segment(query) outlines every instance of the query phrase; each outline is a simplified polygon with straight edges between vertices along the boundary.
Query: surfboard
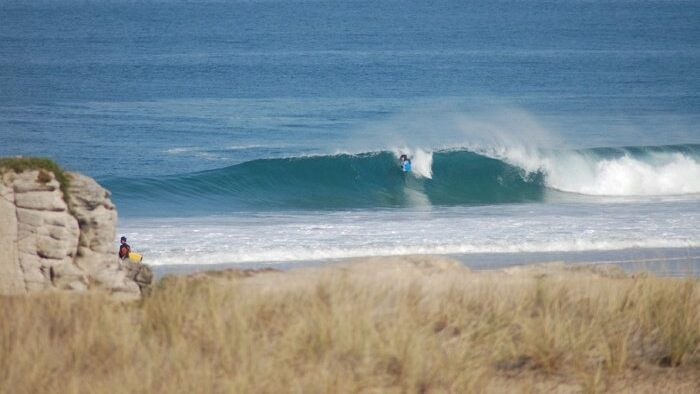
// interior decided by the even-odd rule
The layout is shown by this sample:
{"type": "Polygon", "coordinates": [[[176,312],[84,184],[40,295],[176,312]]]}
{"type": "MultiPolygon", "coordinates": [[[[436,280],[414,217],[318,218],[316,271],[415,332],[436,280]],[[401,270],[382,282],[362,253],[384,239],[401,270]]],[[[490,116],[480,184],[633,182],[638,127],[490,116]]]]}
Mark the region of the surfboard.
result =
{"type": "Polygon", "coordinates": [[[130,262],[136,263],[140,263],[142,261],[143,257],[141,254],[134,252],[130,252],[128,257],[130,262]]]}

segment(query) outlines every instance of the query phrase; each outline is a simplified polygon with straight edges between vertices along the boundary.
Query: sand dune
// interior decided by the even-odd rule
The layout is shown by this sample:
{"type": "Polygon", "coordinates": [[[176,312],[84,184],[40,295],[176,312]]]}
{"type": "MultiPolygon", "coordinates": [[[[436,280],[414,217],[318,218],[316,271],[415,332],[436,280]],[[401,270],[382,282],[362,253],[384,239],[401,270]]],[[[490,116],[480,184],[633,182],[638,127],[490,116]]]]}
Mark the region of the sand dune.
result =
{"type": "Polygon", "coordinates": [[[697,393],[700,389],[700,285],[697,280],[660,278],[645,274],[628,275],[613,266],[574,266],[554,263],[475,273],[450,258],[427,256],[360,259],[323,267],[309,267],[283,271],[271,269],[215,271],[164,278],[143,301],[124,304],[98,294],[81,295],[60,293],[30,297],[0,297],[0,314],[11,317],[0,326],[0,392],[270,392],[460,392],[600,392],[697,393]]]}

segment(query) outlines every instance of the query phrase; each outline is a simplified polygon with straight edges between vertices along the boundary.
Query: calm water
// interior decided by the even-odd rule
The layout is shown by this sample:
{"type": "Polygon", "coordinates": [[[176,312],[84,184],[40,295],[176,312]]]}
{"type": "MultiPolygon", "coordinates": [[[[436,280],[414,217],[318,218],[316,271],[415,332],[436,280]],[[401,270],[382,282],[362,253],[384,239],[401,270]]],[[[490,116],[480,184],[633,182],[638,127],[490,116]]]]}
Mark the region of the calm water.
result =
{"type": "Polygon", "coordinates": [[[595,253],[633,248],[695,252],[700,243],[700,3],[693,1],[336,1],[82,1],[62,0],[26,2],[0,0],[0,155],[38,155],[51,157],[69,169],[89,173],[112,191],[120,213],[120,230],[153,264],[192,264],[282,262],[383,254],[438,253],[483,256],[512,253],[595,253]],[[395,160],[401,152],[412,156],[415,172],[402,175],[395,160]]]}

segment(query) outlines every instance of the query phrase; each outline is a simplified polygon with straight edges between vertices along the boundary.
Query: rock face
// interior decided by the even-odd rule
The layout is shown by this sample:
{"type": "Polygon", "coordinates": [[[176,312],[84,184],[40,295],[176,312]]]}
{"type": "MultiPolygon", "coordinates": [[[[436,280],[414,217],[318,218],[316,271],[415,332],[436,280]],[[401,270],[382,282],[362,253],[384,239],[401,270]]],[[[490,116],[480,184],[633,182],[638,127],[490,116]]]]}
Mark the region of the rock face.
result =
{"type": "Polygon", "coordinates": [[[18,172],[6,172],[1,175],[0,184],[0,294],[23,294],[54,289],[83,291],[90,289],[101,289],[128,298],[138,297],[150,284],[150,268],[141,264],[135,267],[125,265],[118,259],[114,245],[116,232],[117,212],[110,198],[110,193],[90,178],[76,173],[69,173],[70,183],[67,194],[70,207],[65,201],[60,186],[53,173],[43,170],[18,172]],[[138,269],[138,275],[131,273],[138,269]]]}

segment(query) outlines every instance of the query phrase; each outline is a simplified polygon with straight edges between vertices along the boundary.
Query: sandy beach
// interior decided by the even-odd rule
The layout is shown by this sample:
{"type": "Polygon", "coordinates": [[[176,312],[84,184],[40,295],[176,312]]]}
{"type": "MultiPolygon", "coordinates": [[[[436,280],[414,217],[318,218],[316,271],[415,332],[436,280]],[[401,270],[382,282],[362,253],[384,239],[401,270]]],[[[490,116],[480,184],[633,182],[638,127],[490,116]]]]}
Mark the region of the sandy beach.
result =
{"type": "MultiPolygon", "coordinates": [[[[471,271],[491,271],[520,266],[553,263],[560,263],[574,265],[615,265],[630,273],[641,272],[649,272],[658,276],[675,277],[700,276],[700,248],[654,248],[638,249],[607,250],[603,251],[516,253],[494,253],[443,255],[448,258],[460,262],[471,271]]],[[[218,271],[232,269],[254,269],[269,268],[286,271],[298,268],[317,267],[360,261],[367,258],[347,258],[343,259],[307,260],[283,262],[275,261],[251,263],[191,264],[170,264],[152,265],[155,278],[159,279],[167,275],[184,275],[207,271],[218,271]]],[[[398,259],[402,256],[386,257],[379,258],[379,261],[398,259]]]]}

